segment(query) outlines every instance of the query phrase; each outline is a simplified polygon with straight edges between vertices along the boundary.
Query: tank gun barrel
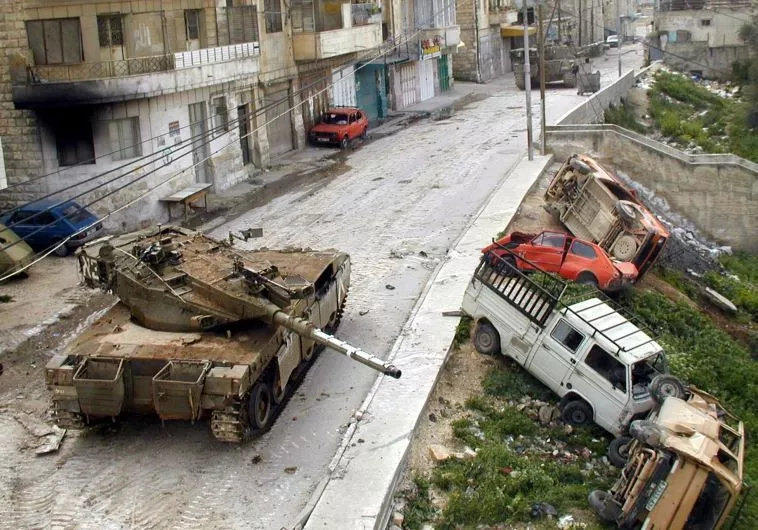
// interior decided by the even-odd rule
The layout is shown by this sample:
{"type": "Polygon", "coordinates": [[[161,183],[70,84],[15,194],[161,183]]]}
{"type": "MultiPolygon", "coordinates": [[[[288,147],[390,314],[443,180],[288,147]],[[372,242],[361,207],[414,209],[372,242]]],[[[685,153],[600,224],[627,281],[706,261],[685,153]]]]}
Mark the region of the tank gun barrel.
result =
{"type": "Polygon", "coordinates": [[[307,320],[300,318],[291,316],[278,310],[273,316],[272,320],[277,324],[281,325],[290,329],[306,338],[328,347],[356,361],[384,374],[397,379],[401,377],[401,370],[391,364],[386,362],[327,333],[319,329],[307,320]]]}

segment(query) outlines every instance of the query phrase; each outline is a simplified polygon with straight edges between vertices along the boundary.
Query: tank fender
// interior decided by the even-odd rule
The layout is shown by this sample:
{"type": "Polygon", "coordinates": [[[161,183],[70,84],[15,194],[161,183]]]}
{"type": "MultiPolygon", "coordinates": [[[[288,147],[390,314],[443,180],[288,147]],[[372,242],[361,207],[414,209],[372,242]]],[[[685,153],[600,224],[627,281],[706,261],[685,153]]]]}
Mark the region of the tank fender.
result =
{"type": "Polygon", "coordinates": [[[250,371],[250,367],[246,365],[234,365],[230,367],[220,366],[211,368],[205,379],[203,393],[204,395],[221,396],[236,396],[241,398],[249,389],[252,385],[250,371]]]}
{"type": "Polygon", "coordinates": [[[282,387],[287,384],[292,373],[301,361],[301,337],[295,333],[290,332],[285,335],[284,340],[277,353],[276,358],[278,363],[279,375],[282,387]]]}

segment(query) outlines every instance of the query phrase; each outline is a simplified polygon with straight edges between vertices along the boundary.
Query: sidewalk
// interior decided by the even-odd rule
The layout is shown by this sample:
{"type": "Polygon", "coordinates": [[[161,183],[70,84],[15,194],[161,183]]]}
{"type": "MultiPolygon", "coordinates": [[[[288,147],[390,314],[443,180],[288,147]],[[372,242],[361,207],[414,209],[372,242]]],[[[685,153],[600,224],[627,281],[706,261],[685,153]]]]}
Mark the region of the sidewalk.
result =
{"type": "MultiPolygon", "coordinates": [[[[320,483],[296,528],[315,529],[384,529],[391,512],[391,495],[402,474],[407,453],[415,428],[446,358],[459,319],[443,316],[441,312],[459,309],[463,293],[478,262],[481,247],[508,223],[517,210],[527,192],[552,161],[552,156],[536,156],[534,161],[523,160],[510,170],[494,193],[455,245],[429,282],[391,351],[390,358],[404,372],[401,380],[388,382],[385,377],[378,379],[345,435],[339,451],[330,466],[330,474],[320,483]]],[[[495,156],[484,170],[502,172],[503,168],[495,156]]]]}

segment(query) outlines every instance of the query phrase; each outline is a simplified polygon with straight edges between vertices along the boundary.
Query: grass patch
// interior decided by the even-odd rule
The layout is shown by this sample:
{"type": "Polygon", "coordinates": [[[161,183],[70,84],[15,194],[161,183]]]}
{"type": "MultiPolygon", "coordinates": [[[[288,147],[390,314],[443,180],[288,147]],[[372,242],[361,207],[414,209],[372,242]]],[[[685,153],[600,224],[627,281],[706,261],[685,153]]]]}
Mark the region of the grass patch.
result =
{"type": "Polygon", "coordinates": [[[647,131],[646,127],[637,120],[633,110],[629,104],[622,98],[620,106],[610,105],[609,108],[604,112],[605,123],[614,124],[632,131],[642,134],[646,133],[647,131]]]}
{"type": "Polygon", "coordinates": [[[14,300],[12,296],[3,294],[1,295],[0,296],[0,303],[9,303],[13,301],[14,300]]]}
{"type": "Polygon", "coordinates": [[[470,340],[471,334],[471,327],[473,322],[470,316],[465,315],[461,317],[461,318],[457,326],[453,342],[453,346],[457,348],[462,344],[470,340]]]}
{"type": "Polygon", "coordinates": [[[758,131],[748,128],[745,122],[745,116],[749,109],[747,104],[733,99],[722,98],[706,89],[685,76],[666,72],[657,72],[652,89],[649,91],[650,113],[655,129],[685,147],[695,144],[708,153],[721,153],[730,152],[752,161],[758,161],[758,131]]]}
{"type": "Polygon", "coordinates": [[[720,259],[721,263],[727,271],[736,276],[736,278],[714,272],[710,272],[705,275],[705,281],[712,288],[731,300],[739,310],[745,313],[751,321],[758,322],[758,256],[742,253],[736,253],[732,255],[723,255],[720,259]]]}
{"type": "Polygon", "coordinates": [[[404,513],[404,520],[403,525],[406,530],[420,530],[424,523],[435,518],[437,511],[432,504],[429,495],[429,489],[430,485],[427,479],[421,476],[415,476],[413,479],[414,488],[406,498],[407,503],[404,513]]]}
{"type": "Polygon", "coordinates": [[[526,371],[515,366],[510,366],[505,368],[494,368],[489,371],[483,383],[483,389],[486,394],[495,397],[510,399],[519,399],[524,396],[528,396],[545,401],[550,400],[555,400],[555,396],[548,388],[543,385],[526,371]]]}

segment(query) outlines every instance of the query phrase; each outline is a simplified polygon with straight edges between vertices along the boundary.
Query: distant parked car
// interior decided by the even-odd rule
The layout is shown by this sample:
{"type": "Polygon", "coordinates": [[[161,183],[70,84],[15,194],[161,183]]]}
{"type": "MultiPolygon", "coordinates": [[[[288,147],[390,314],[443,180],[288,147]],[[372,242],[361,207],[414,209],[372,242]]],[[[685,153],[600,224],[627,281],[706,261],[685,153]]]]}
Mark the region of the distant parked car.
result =
{"type": "Polygon", "coordinates": [[[619,45],[619,36],[617,35],[611,35],[607,37],[606,41],[606,45],[609,47],[618,47],[619,45]]]}
{"type": "Polygon", "coordinates": [[[61,201],[47,200],[42,200],[24,206],[0,218],[0,222],[10,227],[36,251],[43,251],[71,236],[69,240],[55,251],[56,256],[66,256],[71,249],[82,245],[98,236],[103,227],[96,216],[72,200],[57,204],[61,201]],[[81,229],[93,225],[85,231],[78,233],[81,229]]]}
{"type": "Polygon", "coordinates": [[[13,230],[9,229],[4,225],[0,223],[0,277],[3,277],[28,265],[34,260],[34,252],[30,246],[20,238],[13,230]]]}
{"type": "Polygon", "coordinates": [[[345,150],[352,140],[359,137],[365,138],[368,127],[368,119],[365,113],[358,108],[352,107],[336,107],[328,110],[322,117],[321,121],[310,130],[309,137],[310,142],[315,145],[326,144],[338,145],[345,150]]]}
{"type": "Polygon", "coordinates": [[[557,273],[565,279],[595,286],[605,291],[614,291],[634,282],[639,274],[634,264],[612,260],[602,248],[591,242],[582,240],[565,233],[545,231],[537,235],[519,232],[515,232],[484,248],[483,253],[491,252],[505,259],[520,270],[531,271],[537,267],[547,272],[557,273]],[[512,254],[502,248],[510,249],[512,254]]]}

